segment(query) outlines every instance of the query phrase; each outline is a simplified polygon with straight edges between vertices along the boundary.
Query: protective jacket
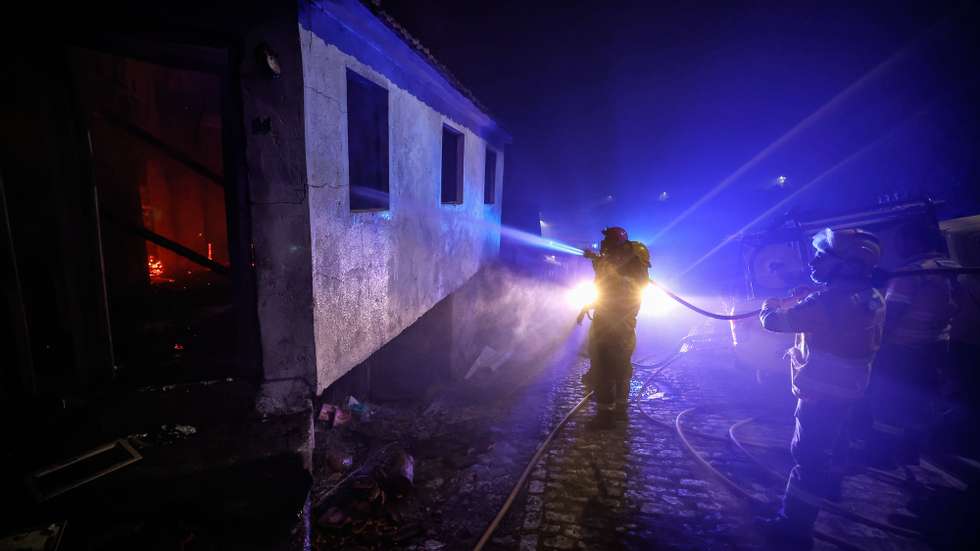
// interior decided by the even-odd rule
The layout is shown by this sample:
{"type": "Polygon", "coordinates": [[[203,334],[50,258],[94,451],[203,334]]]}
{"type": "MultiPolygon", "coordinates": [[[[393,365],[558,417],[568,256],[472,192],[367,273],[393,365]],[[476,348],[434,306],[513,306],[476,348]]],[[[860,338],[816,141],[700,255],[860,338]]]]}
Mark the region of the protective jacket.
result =
{"type": "MultiPolygon", "coordinates": [[[[955,279],[940,275],[914,276],[897,277],[890,280],[886,293],[887,304],[903,304],[907,306],[907,310],[885,337],[888,343],[909,346],[946,341],[950,339],[951,320],[958,310],[953,298],[955,279]]],[[[934,269],[949,269],[960,268],[959,264],[938,254],[931,254],[914,259],[898,271],[934,269]]]]}
{"type": "MultiPolygon", "coordinates": [[[[636,345],[636,320],[642,301],[643,290],[648,283],[649,252],[641,242],[626,242],[616,253],[603,255],[593,259],[598,300],[594,305],[595,313],[589,332],[589,353],[595,377],[598,381],[612,381],[629,380],[632,370],[630,359],[636,345]]],[[[599,401],[608,400],[601,395],[599,401]]]]}
{"type": "Polygon", "coordinates": [[[793,394],[802,399],[856,399],[862,396],[867,386],[872,362],[881,344],[885,315],[885,300],[877,290],[865,284],[856,283],[836,285],[809,295],[802,301],[786,308],[765,307],[760,314],[762,325],[768,330],[779,332],[797,332],[794,347],[789,350],[793,394]]]}
{"type": "Polygon", "coordinates": [[[608,317],[626,317],[634,319],[633,324],[641,306],[643,291],[649,282],[648,269],[650,265],[650,257],[648,249],[641,242],[629,241],[622,246],[627,248],[627,254],[613,255],[603,255],[592,260],[599,299],[595,307],[597,316],[608,317]]]}

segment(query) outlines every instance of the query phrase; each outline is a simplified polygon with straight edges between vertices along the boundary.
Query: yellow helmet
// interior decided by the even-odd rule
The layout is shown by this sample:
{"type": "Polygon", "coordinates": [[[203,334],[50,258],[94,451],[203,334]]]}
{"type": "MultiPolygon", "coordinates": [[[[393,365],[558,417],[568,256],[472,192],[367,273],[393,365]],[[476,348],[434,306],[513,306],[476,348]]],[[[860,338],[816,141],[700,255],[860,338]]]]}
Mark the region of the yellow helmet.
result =
{"type": "Polygon", "coordinates": [[[629,241],[628,244],[633,255],[638,258],[642,262],[644,266],[649,267],[651,266],[650,257],[650,253],[647,247],[643,243],[636,241],[629,241]]]}

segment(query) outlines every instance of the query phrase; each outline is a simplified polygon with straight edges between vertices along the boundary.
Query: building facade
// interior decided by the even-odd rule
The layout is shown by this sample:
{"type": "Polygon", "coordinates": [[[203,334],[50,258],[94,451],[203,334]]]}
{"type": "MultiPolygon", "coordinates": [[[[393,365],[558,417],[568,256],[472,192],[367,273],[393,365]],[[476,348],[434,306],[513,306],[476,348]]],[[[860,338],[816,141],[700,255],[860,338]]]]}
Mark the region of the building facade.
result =
{"type": "Polygon", "coordinates": [[[57,39],[13,56],[12,72],[19,75],[4,103],[3,160],[5,321],[13,359],[4,366],[4,394],[18,403],[38,396],[86,393],[112,380],[137,385],[232,377],[256,382],[258,410],[264,415],[294,412],[419,319],[498,255],[506,135],[472,96],[399,26],[370,5],[355,0],[198,6],[191,3],[84,12],[52,33],[57,39]]]}

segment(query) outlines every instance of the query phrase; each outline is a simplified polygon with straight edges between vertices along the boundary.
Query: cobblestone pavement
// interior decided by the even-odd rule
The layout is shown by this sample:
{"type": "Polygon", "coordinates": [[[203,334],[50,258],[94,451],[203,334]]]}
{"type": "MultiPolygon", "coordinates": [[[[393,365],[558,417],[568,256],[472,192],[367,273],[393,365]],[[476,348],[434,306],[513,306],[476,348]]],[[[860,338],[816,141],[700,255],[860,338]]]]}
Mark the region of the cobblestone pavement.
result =
{"type": "MultiPolygon", "coordinates": [[[[733,423],[760,414],[760,397],[752,394],[753,378],[733,370],[722,353],[694,350],[682,355],[642,387],[651,370],[636,370],[628,419],[605,431],[589,430],[585,425],[594,412],[593,404],[569,421],[533,472],[519,506],[513,509],[491,544],[497,549],[764,549],[766,544],[751,524],[754,516],[774,511],[789,469],[788,443],[792,428],[792,399],[768,407],[759,419],[740,428],[738,434],[754,457],[769,467],[769,473],[732,445],[727,434],[733,423]],[[673,427],[677,414],[697,405],[681,419],[690,442],[701,456],[755,497],[773,505],[771,509],[757,510],[725,488],[686,452],[673,427]]],[[[911,493],[949,486],[939,475],[918,467],[903,473],[855,474],[845,477],[840,505],[884,523],[911,514],[905,508],[911,493]]],[[[926,544],[822,512],[816,528],[862,549],[925,549],[926,544]]],[[[578,378],[587,368],[588,360],[578,359],[552,391],[550,417],[542,425],[541,439],[584,395],[578,378]]],[[[817,541],[815,549],[834,549],[830,544],[817,541]]]]}

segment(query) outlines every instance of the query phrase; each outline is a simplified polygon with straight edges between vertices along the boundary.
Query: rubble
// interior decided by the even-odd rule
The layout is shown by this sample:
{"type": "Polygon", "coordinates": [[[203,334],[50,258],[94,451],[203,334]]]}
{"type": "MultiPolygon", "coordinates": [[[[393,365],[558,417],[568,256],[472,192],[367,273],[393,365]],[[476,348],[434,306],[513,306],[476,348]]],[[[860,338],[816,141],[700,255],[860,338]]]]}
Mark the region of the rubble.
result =
{"type": "Polygon", "coordinates": [[[235,382],[235,378],[230,377],[219,379],[215,379],[163,385],[155,385],[143,386],[137,389],[137,392],[170,392],[176,390],[183,390],[188,393],[195,387],[206,387],[218,384],[235,382]]]}
{"type": "Polygon", "coordinates": [[[327,428],[332,428],[341,426],[349,423],[352,419],[356,419],[361,422],[370,422],[371,409],[369,405],[361,402],[351,395],[347,400],[345,407],[338,406],[333,404],[327,403],[322,404],[316,419],[324,422],[327,428]]]}
{"type": "Polygon", "coordinates": [[[168,424],[164,424],[152,432],[134,433],[127,436],[128,439],[139,448],[146,448],[156,446],[165,446],[174,444],[178,441],[183,440],[197,433],[197,427],[190,425],[176,424],[172,425],[168,424]]]}
{"type": "Polygon", "coordinates": [[[477,358],[474,361],[467,373],[465,374],[464,379],[468,380],[476,373],[482,369],[487,369],[494,373],[506,362],[510,359],[514,351],[500,352],[488,346],[484,346],[477,358]]]}
{"type": "Polygon", "coordinates": [[[32,530],[0,538],[0,550],[21,551],[57,551],[61,548],[61,544],[67,524],[67,520],[60,523],[53,523],[45,527],[32,530]]]}
{"type": "Polygon", "coordinates": [[[487,376],[492,375],[505,390],[514,390],[503,371],[481,370],[480,383],[462,382],[420,403],[368,404],[357,398],[322,406],[316,427],[313,503],[314,533],[312,540],[314,549],[441,549],[465,547],[475,541],[506,496],[527,459],[532,455],[540,428],[539,413],[550,403],[540,394],[549,391],[551,384],[515,395],[508,392],[486,392],[487,376]],[[329,419],[344,410],[350,411],[352,420],[337,426],[329,419]],[[512,415],[516,410],[529,418],[515,421],[512,415]],[[361,405],[370,413],[366,418],[359,411],[361,405]],[[342,460],[352,456],[352,467],[342,460]]]}

